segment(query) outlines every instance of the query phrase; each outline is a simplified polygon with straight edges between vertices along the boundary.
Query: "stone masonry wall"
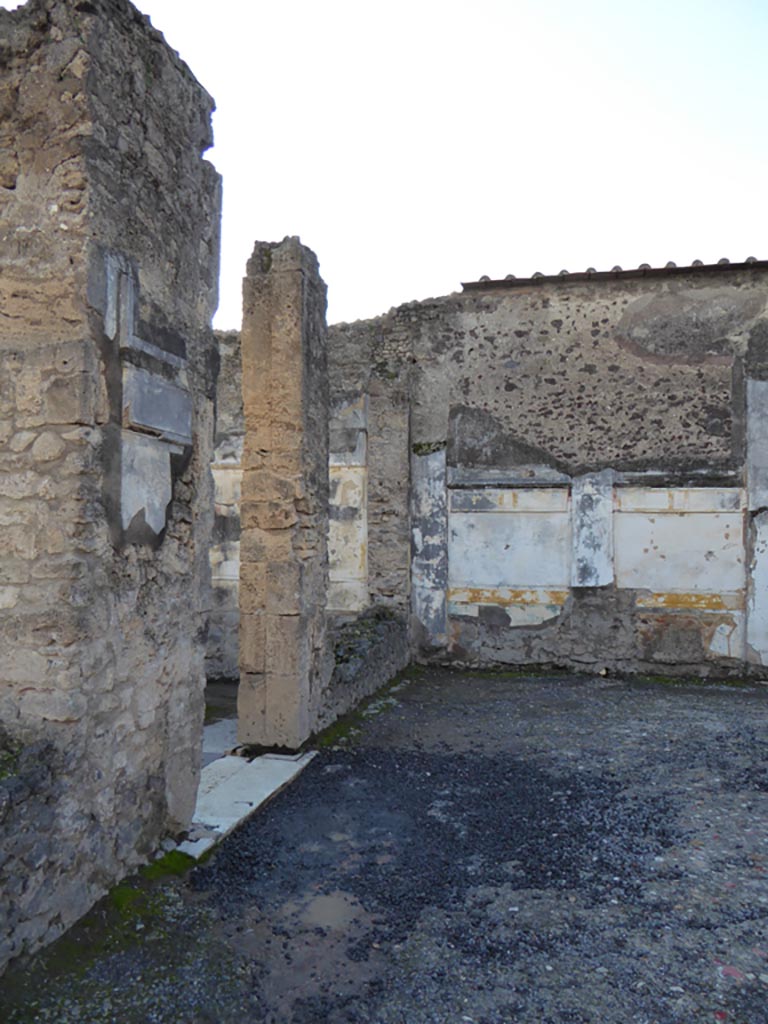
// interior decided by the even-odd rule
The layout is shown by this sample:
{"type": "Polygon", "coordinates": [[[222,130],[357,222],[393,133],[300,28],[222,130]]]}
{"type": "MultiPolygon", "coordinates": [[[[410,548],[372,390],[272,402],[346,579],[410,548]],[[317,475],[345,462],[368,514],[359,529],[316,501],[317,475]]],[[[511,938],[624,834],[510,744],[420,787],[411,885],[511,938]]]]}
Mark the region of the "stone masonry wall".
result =
{"type": "MultiPolygon", "coordinates": [[[[762,583],[764,552],[765,339],[768,335],[768,281],[765,264],[736,265],[472,284],[459,294],[399,307],[380,319],[333,328],[328,342],[334,383],[350,400],[374,378],[401,381],[409,408],[411,589],[413,635],[421,656],[470,663],[538,663],[633,671],[743,672],[766,661],[766,612],[762,583]]],[[[389,473],[383,489],[402,496],[401,474],[389,473]]],[[[369,439],[369,461],[377,459],[375,439],[369,439]]],[[[397,540],[386,544],[391,557],[401,549],[397,540]]]]}
{"type": "Polygon", "coordinates": [[[0,11],[0,264],[0,520],[2,524],[0,718],[13,743],[51,745],[51,779],[35,782],[45,815],[6,816],[1,844],[0,889],[11,896],[0,908],[0,963],[59,934],[120,876],[153,850],[161,836],[184,826],[193,809],[199,769],[208,552],[213,503],[210,472],[216,354],[209,323],[217,298],[219,177],[200,155],[210,144],[211,101],[178,57],[127,0],[32,0],[17,12],[0,11]],[[32,861],[13,852],[30,846],[8,839],[20,828],[28,839],[36,826],[41,831],[32,861]],[[43,793],[48,783],[58,795],[54,805],[43,793]]]}

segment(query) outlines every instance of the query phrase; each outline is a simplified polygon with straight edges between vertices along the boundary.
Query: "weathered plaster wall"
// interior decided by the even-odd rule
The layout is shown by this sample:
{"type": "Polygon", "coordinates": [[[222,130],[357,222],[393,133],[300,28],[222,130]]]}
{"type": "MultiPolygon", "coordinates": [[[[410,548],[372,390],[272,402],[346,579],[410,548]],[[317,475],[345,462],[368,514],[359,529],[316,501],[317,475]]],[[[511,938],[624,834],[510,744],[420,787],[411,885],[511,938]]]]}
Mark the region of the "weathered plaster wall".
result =
{"type": "Polygon", "coordinates": [[[212,467],[214,486],[214,522],[210,557],[212,578],[211,606],[209,616],[206,668],[208,678],[238,679],[239,675],[239,602],[241,469],[244,430],[242,388],[242,368],[239,332],[216,332],[220,364],[216,395],[216,419],[214,457],[212,467]]]}
{"type": "Polygon", "coordinates": [[[212,502],[210,471],[216,355],[209,324],[217,296],[219,177],[200,155],[209,144],[212,102],[177,56],[127,0],[96,0],[78,5],[58,0],[33,0],[15,12],[0,11],[0,96],[3,155],[0,179],[0,520],[3,530],[0,634],[4,655],[0,671],[0,718],[12,740],[27,746],[45,742],[53,748],[51,785],[59,795],[40,828],[32,860],[7,839],[20,827],[29,832],[33,819],[6,816],[0,863],[0,890],[11,895],[0,911],[0,962],[50,939],[74,921],[106,887],[149,852],[163,834],[184,826],[192,812],[197,784],[202,707],[204,626],[212,502]]]}
{"type": "Polygon", "coordinates": [[[364,401],[367,408],[367,604],[388,607],[402,614],[407,614],[410,593],[409,450],[411,320],[408,313],[401,317],[330,326],[329,331],[328,366],[332,399],[337,407],[352,406],[364,401]]]}
{"type": "Polygon", "coordinates": [[[329,434],[329,581],[328,610],[339,614],[360,612],[368,606],[368,399],[365,394],[350,402],[343,401],[332,404],[329,434]]]}
{"type": "MultiPolygon", "coordinates": [[[[329,356],[334,387],[350,398],[381,378],[402,383],[410,418],[404,437],[396,414],[400,451],[406,443],[411,457],[409,513],[403,510],[403,473],[390,470],[381,490],[401,497],[397,505],[403,524],[410,520],[412,625],[420,655],[477,663],[550,663],[630,670],[743,671],[745,661],[760,666],[766,657],[763,589],[754,581],[763,569],[764,431],[768,281],[764,264],[471,285],[463,293],[401,307],[378,319],[331,329],[329,356]]],[[[382,538],[390,558],[400,558],[400,541],[382,538]]],[[[369,463],[379,458],[376,438],[369,437],[369,463]]],[[[369,543],[372,552],[376,528],[369,522],[369,543]]]]}

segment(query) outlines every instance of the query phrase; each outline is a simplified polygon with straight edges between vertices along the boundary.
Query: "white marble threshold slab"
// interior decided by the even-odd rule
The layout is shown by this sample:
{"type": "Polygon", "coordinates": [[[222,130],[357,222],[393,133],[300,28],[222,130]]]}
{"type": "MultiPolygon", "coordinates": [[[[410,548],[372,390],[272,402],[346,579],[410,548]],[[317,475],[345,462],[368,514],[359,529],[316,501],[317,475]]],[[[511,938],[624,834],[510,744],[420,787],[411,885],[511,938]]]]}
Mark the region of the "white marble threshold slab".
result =
{"type": "Polygon", "coordinates": [[[304,754],[294,755],[267,754],[250,760],[232,755],[222,756],[206,765],[202,770],[195,811],[188,838],[176,847],[179,851],[198,859],[295,778],[317,754],[315,750],[304,754]]]}

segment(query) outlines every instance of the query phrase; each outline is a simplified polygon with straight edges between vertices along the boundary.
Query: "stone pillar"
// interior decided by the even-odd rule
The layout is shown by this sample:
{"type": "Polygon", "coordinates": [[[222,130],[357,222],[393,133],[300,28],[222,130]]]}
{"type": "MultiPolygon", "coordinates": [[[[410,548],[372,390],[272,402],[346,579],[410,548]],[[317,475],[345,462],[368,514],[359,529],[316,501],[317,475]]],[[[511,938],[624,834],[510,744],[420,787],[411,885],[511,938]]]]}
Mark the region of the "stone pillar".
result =
{"type": "Polygon", "coordinates": [[[265,747],[296,749],[309,737],[315,725],[324,669],[325,610],[328,587],[328,435],[329,409],[325,323],[326,293],[315,255],[294,237],[279,243],[257,243],[245,277],[242,348],[245,431],[241,512],[239,741],[265,747]]]}

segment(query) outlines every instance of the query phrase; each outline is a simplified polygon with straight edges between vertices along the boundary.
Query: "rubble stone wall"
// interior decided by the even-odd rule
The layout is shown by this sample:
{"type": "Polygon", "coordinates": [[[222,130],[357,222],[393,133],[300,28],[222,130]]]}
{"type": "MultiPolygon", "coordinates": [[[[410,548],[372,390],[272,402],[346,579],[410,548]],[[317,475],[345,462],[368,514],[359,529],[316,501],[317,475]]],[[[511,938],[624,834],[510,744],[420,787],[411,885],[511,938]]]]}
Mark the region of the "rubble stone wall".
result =
{"type": "MultiPolygon", "coordinates": [[[[760,669],[768,657],[764,592],[766,345],[768,334],[768,267],[754,263],[513,282],[477,282],[458,294],[403,306],[373,321],[337,326],[330,333],[329,358],[348,400],[369,388],[371,378],[404,382],[409,419],[412,636],[419,656],[468,664],[557,664],[593,669],[737,674],[760,669]],[[392,338],[402,341],[393,356],[392,338]]],[[[369,464],[385,456],[369,438],[369,464]]],[[[388,473],[388,487],[396,494],[402,475],[388,473]]]]}
{"type": "Polygon", "coordinates": [[[0,963],[57,936],[115,881],[191,817],[197,786],[203,702],[203,667],[213,498],[210,479],[216,352],[209,323],[216,301],[220,179],[200,155],[210,144],[211,100],[163,39],[127,0],[33,0],[15,12],[0,11],[0,264],[0,518],[4,538],[0,592],[0,720],[13,743],[51,745],[50,779],[34,782],[47,811],[38,819],[9,813],[1,824],[0,890],[11,895],[0,911],[0,963]],[[32,861],[10,837],[20,828],[40,831],[32,861]],[[58,795],[53,805],[43,792],[48,784],[58,795]]]}

